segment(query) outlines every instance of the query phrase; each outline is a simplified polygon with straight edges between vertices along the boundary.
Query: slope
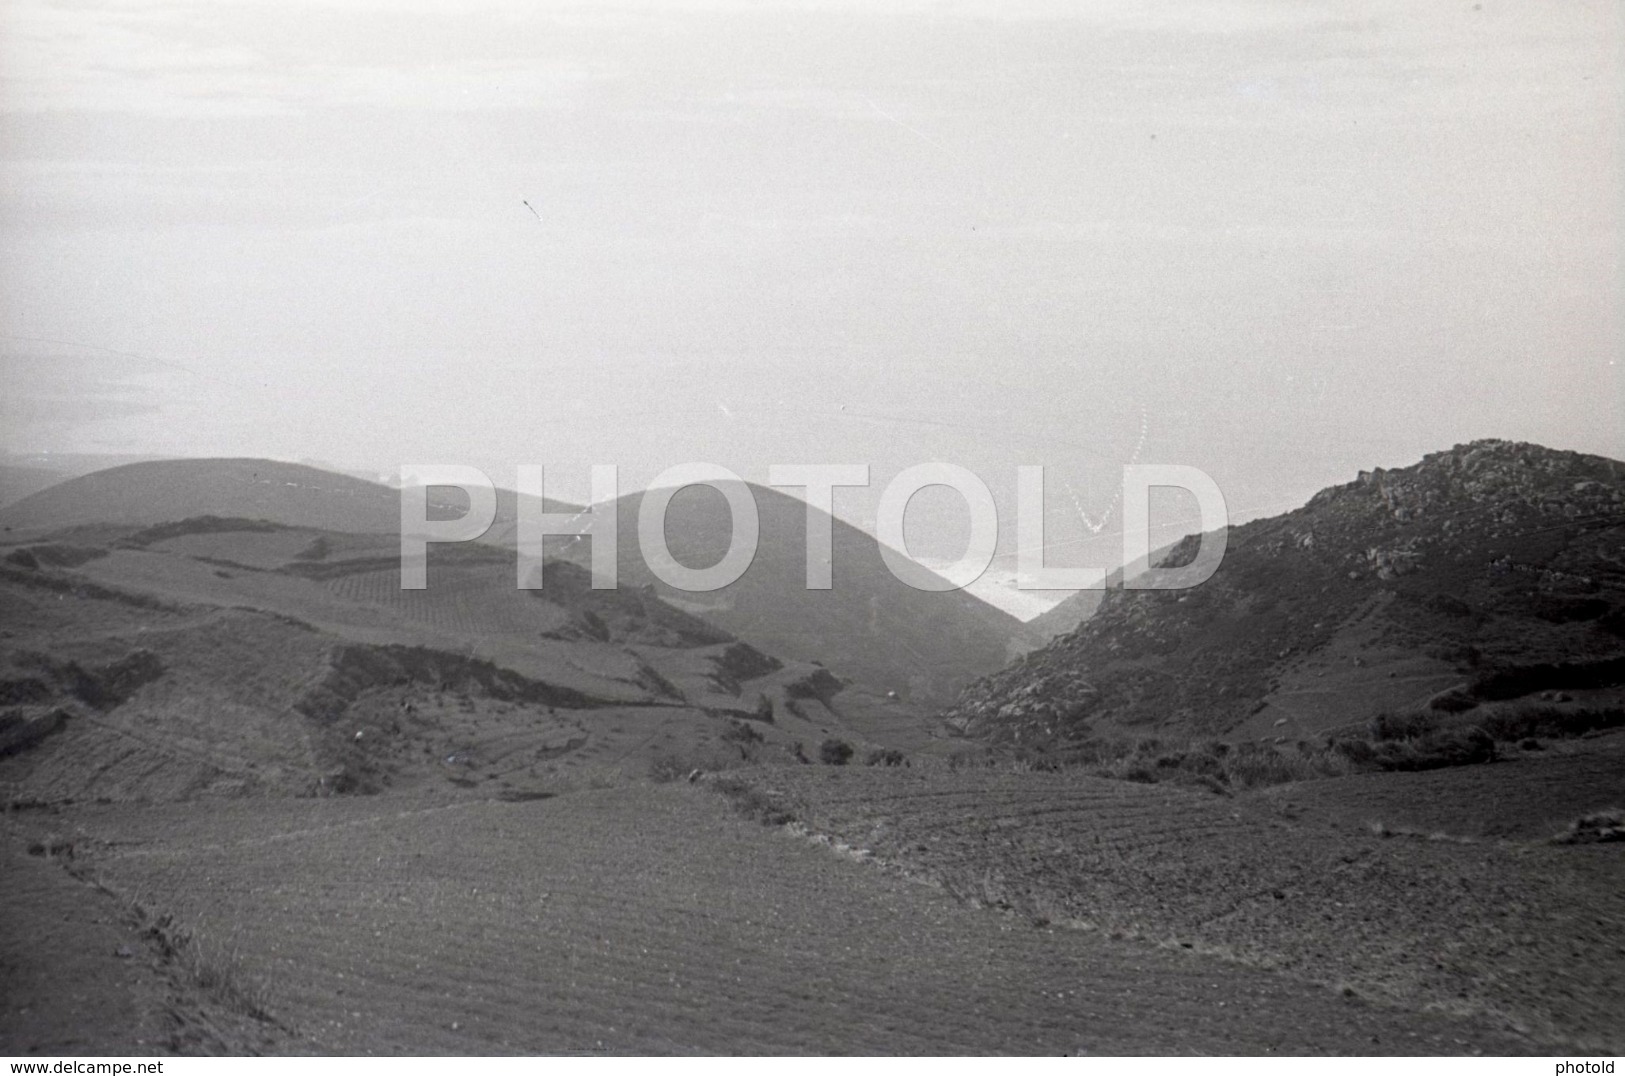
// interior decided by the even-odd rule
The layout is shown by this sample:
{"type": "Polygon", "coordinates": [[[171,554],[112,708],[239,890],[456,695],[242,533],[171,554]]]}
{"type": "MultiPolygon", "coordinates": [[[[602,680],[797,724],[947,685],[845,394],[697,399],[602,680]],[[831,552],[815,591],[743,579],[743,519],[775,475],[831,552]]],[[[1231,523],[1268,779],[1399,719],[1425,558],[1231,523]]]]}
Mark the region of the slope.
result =
{"type": "MultiPolygon", "coordinates": [[[[973,677],[999,668],[1009,656],[1011,642],[1022,630],[1021,622],[964,591],[929,592],[915,589],[895,577],[882,560],[877,539],[838,519],[832,519],[833,588],[824,591],[806,588],[806,533],[808,504],[776,490],[752,485],[761,527],[756,557],[739,581],[705,594],[679,590],[658,579],[645,564],[637,538],[642,493],[621,497],[617,504],[620,585],[652,586],[665,600],[700,615],[769,652],[802,661],[817,661],[882,696],[889,691],[920,705],[941,705],[973,677]]],[[[709,487],[689,487],[672,498],[666,518],[666,538],[672,554],[682,565],[699,569],[717,563],[727,551],[732,517],[723,496],[709,487]]],[[[586,563],[587,545],[582,541],[565,554],[586,563]]],[[[919,579],[931,575],[921,567],[919,579]]]]}
{"type": "Polygon", "coordinates": [[[842,685],[826,669],[771,657],[643,590],[592,591],[584,570],[567,562],[548,562],[544,592],[516,589],[514,554],[485,545],[434,548],[427,591],[401,591],[391,540],[215,517],[120,532],[101,528],[102,545],[43,543],[14,546],[0,558],[0,610],[9,629],[0,643],[0,778],[24,801],[334,794],[397,787],[540,789],[593,774],[642,773],[664,758],[669,766],[716,766],[751,758],[791,762],[832,734],[875,745],[845,730],[835,704],[842,685]]]}
{"type": "MultiPolygon", "coordinates": [[[[1564,673],[1532,673],[1520,682],[1516,670],[1563,662],[1605,661],[1625,652],[1625,467],[1609,459],[1502,441],[1482,441],[1437,453],[1406,469],[1364,472],[1354,482],[1324,490],[1299,510],[1232,529],[1226,560],[1211,580],[1189,590],[1109,592],[1098,613],[1075,631],[966,690],[946,715],[954,727],[989,740],[1043,747],[1078,742],[1097,732],[1137,730],[1253,737],[1317,733],[1391,709],[1425,703],[1439,692],[1505,672],[1530,690],[1561,688],[1564,673]]],[[[1195,551],[1194,538],[1177,545],[1166,563],[1184,564],[1195,551]]]]}

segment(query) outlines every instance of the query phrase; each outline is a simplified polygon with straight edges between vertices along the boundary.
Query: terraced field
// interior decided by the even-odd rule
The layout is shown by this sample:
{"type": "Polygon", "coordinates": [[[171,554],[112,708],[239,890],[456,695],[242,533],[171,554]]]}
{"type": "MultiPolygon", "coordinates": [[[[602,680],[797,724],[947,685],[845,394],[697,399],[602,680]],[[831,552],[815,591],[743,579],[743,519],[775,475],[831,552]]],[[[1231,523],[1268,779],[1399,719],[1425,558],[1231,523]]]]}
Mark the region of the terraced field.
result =
{"type": "Polygon", "coordinates": [[[441,568],[425,590],[402,590],[399,570],[368,572],[342,576],[325,584],[328,589],[346,601],[387,606],[398,615],[447,632],[476,634],[509,633],[534,639],[544,633],[560,630],[570,621],[566,610],[540,599],[537,593],[518,589],[511,578],[488,569],[456,570],[441,568]]]}
{"type": "MultiPolygon", "coordinates": [[[[1476,1019],[1398,1011],[1200,954],[1050,927],[973,908],[936,888],[837,855],[785,830],[757,826],[702,787],[628,785],[529,802],[433,801],[404,796],[251,802],[29,813],[12,818],[13,842],[51,830],[72,843],[72,871],[191,930],[226,997],[251,998],[264,1012],[261,1041],[239,1047],[295,1052],[988,1052],[1364,1053],[1519,1052],[1531,1044],[1476,1019]]],[[[25,903],[7,908],[22,920],[41,911],[25,903]]]]}
{"type": "MultiPolygon", "coordinates": [[[[816,833],[909,877],[931,880],[975,903],[1008,909],[1034,922],[1062,923],[1094,932],[1206,953],[1415,1010],[1469,1013],[1565,1049],[1616,1051],[1624,1047],[1617,1015],[1625,1004],[1625,860],[1619,844],[1559,848],[1543,841],[1468,843],[1388,838],[1363,828],[1337,827],[1326,813],[1305,810],[1294,801],[1335,795],[1337,780],[1310,782],[1261,795],[1224,798],[1198,791],[1057,774],[895,771],[819,768],[758,775],[752,781],[816,833]]],[[[1496,776],[1503,785],[1516,779],[1505,768],[1496,776]]]]}

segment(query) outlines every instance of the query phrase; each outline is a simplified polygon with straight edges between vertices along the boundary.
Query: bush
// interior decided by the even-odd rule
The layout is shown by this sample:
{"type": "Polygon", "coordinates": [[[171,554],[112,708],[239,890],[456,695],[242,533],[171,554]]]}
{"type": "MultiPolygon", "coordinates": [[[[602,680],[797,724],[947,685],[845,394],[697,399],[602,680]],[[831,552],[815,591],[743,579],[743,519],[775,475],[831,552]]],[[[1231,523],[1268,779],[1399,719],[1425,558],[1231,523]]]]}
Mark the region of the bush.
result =
{"type": "Polygon", "coordinates": [[[854,753],[853,747],[846,742],[838,739],[827,739],[820,745],[819,754],[820,761],[829,765],[845,765],[852,757],[854,753]]]}
{"type": "Polygon", "coordinates": [[[1382,712],[1373,717],[1368,724],[1368,732],[1371,740],[1380,742],[1415,739],[1435,732],[1439,727],[1439,719],[1432,714],[1421,712],[1398,713],[1382,712]]]}
{"type": "MultiPolygon", "coordinates": [[[[1237,789],[1249,789],[1343,774],[1351,771],[1348,759],[1325,748],[1317,748],[1301,743],[1287,750],[1264,744],[1242,743],[1233,746],[1219,741],[1194,742],[1182,750],[1169,750],[1171,743],[1147,738],[1136,743],[1103,740],[1084,743],[1069,757],[1093,759],[1080,764],[1098,776],[1138,783],[1170,783],[1201,788],[1224,796],[1237,789]]],[[[1039,762],[1033,768],[1044,768],[1039,762]]]]}
{"type": "Polygon", "coordinates": [[[906,765],[906,759],[903,753],[895,749],[888,748],[871,750],[864,759],[864,765],[894,767],[906,765]]]}
{"type": "Polygon", "coordinates": [[[1436,732],[1413,739],[1386,741],[1375,745],[1373,760],[1383,770],[1416,771],[1484,763],[1497,760],[1495,741],[1483,728],[1473,727],[1436,732]]]}
{"type": "Polygon", "coordinates": [[[1243,789],[1248,789],[1315,779],[1346,772],[1346,767],[1339,758],[1325,751],[1307,751],[1300,746],[1289,752],[1258,744],[1241,744],[1224,761],[1224,778],[1227,784],[1243,789]]]}
{"type": "Polygon", "coordinates": [[[1610,687],[1625,682],[1625,656],[1613,658],[1574,662],[1509,665],[1488,671],[1474,678],[1469,689],[1478,698],[1488,700],[1507,700],[1549,689],[1576,689],[1610,687]]]}

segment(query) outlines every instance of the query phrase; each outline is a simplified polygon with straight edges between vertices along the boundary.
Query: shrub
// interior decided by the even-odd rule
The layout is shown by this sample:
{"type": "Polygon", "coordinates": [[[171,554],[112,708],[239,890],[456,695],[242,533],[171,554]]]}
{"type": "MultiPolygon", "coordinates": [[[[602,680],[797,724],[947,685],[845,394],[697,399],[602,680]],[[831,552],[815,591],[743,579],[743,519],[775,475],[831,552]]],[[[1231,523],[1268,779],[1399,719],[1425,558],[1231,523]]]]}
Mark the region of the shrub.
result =
{"type": "Polygon", "coordinates": [[[829,765],[844,765],[850,760],[854,753],[853,747],[846,742],[835,738],[827,739],[820,745],[819,752],[820,761],[829,765]]]}
{"type": "Polygon", "coordinates": [[[873,750],[868,753],[864,760],[865,765],[893,767],[902,766],[907,762],[903,753],[896,749],[886,748],[873,750]]]}
{"type": "Polygon", "coordinates": [[[783,825],[793,820],[794,816],[770,794],[737,777],[721,777],[708,782],[706,786],[728,798],[734,807],[741,815],[769,826],[783,825]]]}
{"type": "Polygon", "coordinates": [[[1571,824],[1567,831],[1553,838],[1553,844],[1574,844],[1625,841],[1625,811],[1615,808],[1594,813],[1582,817],[1571,824]]]}
{"type": "Polygon", "coordinates": [[[1475,708],[1479,701],[1466,691],[1461,689],[1453,689],[1434,696],[1428,703],[1428,708],[1434,711],[1451,714],[1464,712],[1475,708]]]}
{"type": "Polygon", "coordinates": [[[1435,732],[1440,725],[1437,716],[1423,712],[1410,712],[1400,713],[1382,712],[1373,717],[1368,724],[1368,732],[1371,740],[1378,742],[1415,739],[1435,732]]]}
{"type": "Polygon", "coordinates": [[[1241,744],[1224,761],[1224,778],[1229,785],[1245,789],[1262,787],[1326,777],[1344,770],[1328,752],[1307,752],[1301,747],[1286,751],[1260,744],[1241,744]]]}
{"type": "Polygon", "coordinates": [[[1472,727],[1435,732],[1414,739],[1385,741],[1376,745],[1372,760],[1385,770],[1416,771],[1490,762],[1497,758],[1495,740],[1480,727],[1472,727]]]}
{"type": "Polygon", "coordinates": [[[1570,709],[1546,705],[1527,705],[1486,715],[1481,724],[1498,740],[1513,741],[1537,737],[1558,738],[1581,736],[1593,730],[1615,728],[1625,725],[1625,707],[1570,709]]]}

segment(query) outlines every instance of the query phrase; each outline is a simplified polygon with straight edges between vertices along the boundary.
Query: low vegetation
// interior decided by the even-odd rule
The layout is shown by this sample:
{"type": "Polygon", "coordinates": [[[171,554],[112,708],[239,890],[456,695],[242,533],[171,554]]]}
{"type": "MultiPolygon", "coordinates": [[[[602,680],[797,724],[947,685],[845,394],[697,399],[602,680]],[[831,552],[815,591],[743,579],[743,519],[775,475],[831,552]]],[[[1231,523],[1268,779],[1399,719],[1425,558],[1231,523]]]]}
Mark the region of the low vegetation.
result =
{"type": "Polygon", "coordinates": [[[705,782],[705,787],[727,798],[735,810],[743,816],[766,826],[784,825],[794,820],[794,815],[773,794],[758,787],[747,780],[736,776],[722,775],[705,782]]]}
{"type": "Polygon", "coordinates": [[[1625,655],[1595,660],[1518,664],[1488,670],[1475,677],[1467,688],[1472,697],[1483,700],[1510,700],[1545,690],[1599,688],[1617,685],[1625,681],[1625,655]]]}
{"type": "Polygon", "coordinates": [[[1526,704],[1467,713],[1433,709],[1378,713],[1362,728],[1341,730],[1319,740],[1283,744],[1227,742],[1215,739],[1170,737],[1093,738],[1060,750],[959,755],[949,760],[952,767],[1007,764],[1019,770],[1046,771],[1078,770],[1097,776],[1148,784],[1166,782],[1203,787],[1220,794],[1301,781],[1379,771],[1420,771],[1495,762],[1514,750],[1540,750],[1542,739],[1562,739],[1625,726],[1625,708],[1526,704]]]}
{"type": "Polygon", "coordinates": [[[183,520],[151,526],[129,535],[120,541],[120,545],[133,548],[145,548],[160,542],[188,535],[248,532],[246,533],[269,533],[288,529],[285,525],[261,519],[204,515],[183,520]]]}
{"type": "Polygon", "coordinates": [[[1613,808],[1584,816],[1573,822],[1565,832],[1553,838],[1553,843],[1565,845],[1625,841],[1625,810],[1613,808]]]}
{"type": "Polygon", "coordinates": [[[820,761],[828,765],[845,765],[852,757],[855,749],[848,743],[839,739],[831,738],[823,741],[819,750],[820,761]]]}
{"type": "Polygon", "coordinates": [[[49,543],[16,549],[7,554],[5,562],[27,569],[37,569],[41,567],[66,568],[75,568],[108,555],[108,550],[98,547],[89,547],[60,543],[49,543]]]}
{"type": "Polygon", "coordinates": [[[95,871],[69,869],[76,877],[117,901],[123,908],[125,918],[143,941],[154,949],[159,959],[205,997],[229,1011],[277,1027],[284,1026],[270,1011],[271,988],[267,980],[249,973],[236,946],[219,944],[205,939],[178,922],[174,915],[154,909],[151,899],[142,893],[126,894],[95,871]]]}

